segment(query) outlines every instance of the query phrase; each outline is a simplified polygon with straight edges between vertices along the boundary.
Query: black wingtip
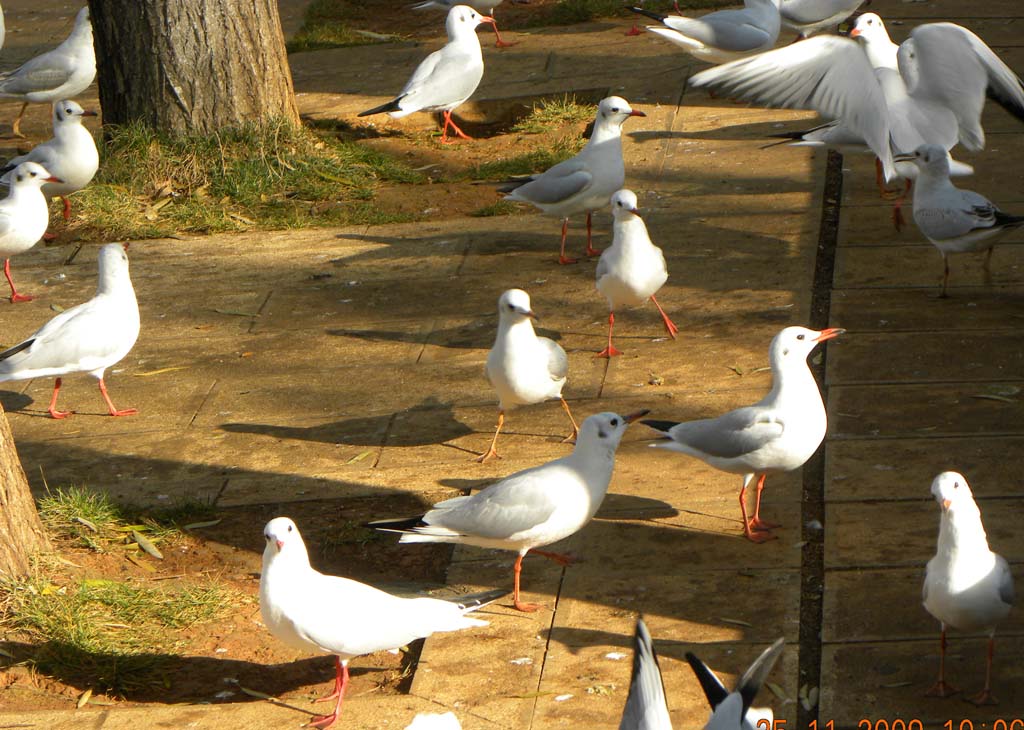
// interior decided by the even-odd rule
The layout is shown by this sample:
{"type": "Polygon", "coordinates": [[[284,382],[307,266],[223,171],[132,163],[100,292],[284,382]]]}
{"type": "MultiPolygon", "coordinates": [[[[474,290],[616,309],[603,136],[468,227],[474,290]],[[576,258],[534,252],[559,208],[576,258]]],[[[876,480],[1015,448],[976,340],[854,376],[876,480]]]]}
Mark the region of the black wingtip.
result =
{"type": "Polygon", "coordinates": [[[5,360],[18,353],[30,347],[34,343],[35,339],[29,339],[14,346],[5,351],[0,352],[0,361],[5,360]]]}
{"type": "MultiPolygon", "coordinates": [[[[1013,98],[1007,95],[1000,94],[990,86],[986,90],[986,95],[1005,109],[1009,113],[1019,120],[1024,122],[1024,108],[1013,98]]],[[[1018,78],[1017,80],[1024,91],[1024,83],[1018,78]]]]}
{"type": "Polygon", "coordinates": [[[667,435],[670,430],[679,423],[665,420],[643,419],[641,423],[655,430],[667,435]]]}
{"type": "Polygon", "coordinates": [[[401,100],[401,96],[386,103],[368,110],[358,113],[357,116],[362,117],[399,110],[400,108],[399,104],[401,100]]]}
{"type": "Polygon", "coordinates": [[[662,22],[669,16],[662,14],[656,13],[645,9],[633,6],[627,6],[627,9],[633,12],[650,18],[659,21],[657,22],[662,22]]]}
{"type": "Polygon", "coordinates": [[[360,526],[364,527],[389,532],[398,532],[400,533],[412,531],[414,528],[426,526],[426,524],[423,520],[424,514],[411,517],[379,520],[364,523],[360,526]]]}
{"type": "Polygon", "coordinates": [[[757,694],[782,654],[785,642],[785,638],[779,638],[756,659],[740,679],[737,688],[742,700],[742,712],[744,717],[751,706],[757,694]]]}
{"type": "Polygon", "coordinates": [[[493,589],[491,590],[443,599],[449,602],[456,604],[468,612],[483,607],[508,595],[509,591],[506,589],[493,589]]]}
{"type": "Polygon", "coordinates": [[[1007,214],[999,210],[996,210],[994,216],[995,224],[1000,227],[1012,227],[1024,225],[1024,217],[1007,214]]]}
{"type": "Polygon", "coordinates": [[[726,699],[729,692],[708,666],[691,652],[687,652],[685,656],[701,687],[709,704],[713,710],[726,699]]]}

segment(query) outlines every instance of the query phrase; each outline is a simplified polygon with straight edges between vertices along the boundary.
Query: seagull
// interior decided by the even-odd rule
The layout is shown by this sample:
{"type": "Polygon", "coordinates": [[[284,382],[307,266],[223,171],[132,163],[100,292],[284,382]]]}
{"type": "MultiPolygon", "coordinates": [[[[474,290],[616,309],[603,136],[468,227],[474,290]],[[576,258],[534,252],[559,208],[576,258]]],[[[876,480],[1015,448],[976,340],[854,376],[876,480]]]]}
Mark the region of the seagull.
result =
{"type": "Polygon", "coordinates": [[[910,38],[898,47],[898,70],[894,69],[891,40],[879,49],[865,30],[871,26],[885,28],[876,14],[861,15],[851,34],[864,40],[863,48],[857,39],[820,35],[788,46],[700,72],[689,80],[694,87],[708,88],[770,107],[813,109],[828,118],[838,120],[878,156],[886,181],[898,176],[892,156],[911,152],[923,143],[939,144],[949,151],[958,141],[970,150],[981,150],[986,142],[980,116],[987,92],[1016,117],[1024,121],[1024,84],[976,34],[952,23],[932,23],[915,27],[910,38]]]}
{"type": "Polygon", "coordinates": [[[10,257],[31,249],[45,234],[49,218],[49,213],[46,199],[41,191],[42,186],[48,183],[59,184],[64,181],[52,175],[44,167],[34,162],[23,162],[11,172],[10,190],[8,196],[0,201],[0,255],[5,258],[3,270],[11,289],[11,303],[31,301],[33,296],[17,292],[10,274],[10,257]]]}
{"type": "Polygon", "coordinates": [[[513,603],[517,610],[535,612],[540,606],[520,602],[520,576],[523,557],[531,551],[566,566],[573,562],[573,557],[537,549],[573,535],[588,523],[601,505],[611,480],[615,452],[628,425],[649,412],[644,411],[624,417],[609,412],[592,415],[583,422],[574,450],[570,455],[511,475],[477,493],[445,500],[423,515],[410,518],[382,520],[369,523],[377,529],[402,534],[400,542],[444,542],[515,551],[513,603]]]}
{"type": "MultiPolygon", "coordinates": [[[[414,4],[409,7],[414,10],[439,9],[447,11],[459,4],[458,0],[425,0],[414,4]]],[[[493,17],[494,8],[501,4],[503,0],[473,0],[475,1],[462,4],[472,8],[482,15],[493,17]]],[[[496,21],[492,25],[497,38],[495,46],[499,48],[508,47],[516,44],[503,41],[497,28],[496,21]]],[[[513,0],[513,2],[525,2],[528,0],[513,0]]]]}
{"type": "Polygon", "coordinates": [[[782,28],[779,7],[780,0],[744,0],[744,8],[740,10],[720,10],[695,18],[665,15],[636,7],[629,7],[631,11],[651,18],[660,22],[662,26],[647,26],[648,30],[682,48],[696,58],[716,64],[737,60],[772,49],[782,28]]]}
{"type": "Polygon", "coordinates": [[[761,495],[767,474],[794,470],[801,467],[817,449],[825,434],[827,425],[826,413],[818,386],[806,363],[806,358],[818,344],[844,333],[845,329],[833,328],[817,331],[794,325],[784,329],[773,338],[768,351],[774,384],[769,394],[756,404],[734,410],[716,418],[679,423],[659,420],[643,420],[644,424],[661,433],[666,440],[650,445],[677,451],[695,457],[722,471],[744,475],[739,497],[745,536],[753,542],[764,542],[772,537],[766,532],[777,525],[760,520],[759,514],[761,495]],[[757,476],[757,496],[753,517],[748,520],[746,506],[746,489],[757,476]]]}
{"type": "Polygon", "coordinates": [[[95,117],[97,112],[84,110],[80,105],[70,99],[53,103],[53,118],[54,138],[36,146],[27,154],[12,158],[0,170],[0,183],[9,185],[12,172],[17,165],[27,161],[35,162],[45,167],[52,175],[61,179],[61,183],[47,183],[41,188],[46,199],[58,196],[63,200],[63,216],[65,220],[70,220],[71,206],[68,196],[86,186],[96,174],[99,164],[99,156],[93,136],[82,124],[83,117],[95,117]]]}
{"type": "Polygon", "coordinates": [[[958,189],[951,183],[948,156],[939,145],[921,145],[910,155],[896,157],[895,160],[913,163],[919,171],[913,197],[913,216],[918,228],[941,253],[944,265],[944,274],[940,297],[946,297],[949,274],[948,256],[952,253],[986,251],[984,267],[987,276],[994,244],[1005,234],[1024,225],[1024,216],[1015,216],[1004,213],[985,197],[972,191],[958,189]]]}
{"type": "Polygon", "coordinates": [[[815,33],[830,27],[834,27],[851,16],[865,0],[782,0],[779,9],[782,25],[799,33],[801,39],[809,37],[815,33]]]}
{"type": "Polygon", "coordinates": [[[471,139],[452,120],[451,113],[474,93],[482,78],[484,67],[480,44],[475,29],[482,21],[494,25],[493,18],[481,15],[467,5],[456,5],[449,11],[446,22],[448,42],[443,48],[430,54],[420,64],[402,90],[393,100],[379,106],[359,113],[359,118],[386,112],[393,118],[400,118],[418,111],[442,111],[444,119],[441,142],[448,144],[447,131],[450,125],[458,138],[471,139]]]}
{"type": "Polygon", "coordinates": [[[650,634],[643,619],[638,617],[635,628],[633,668],[629,690],[619,730],[672,730],[660,667],[650,634]]]}
{"type": "Polygon", "coordinates": [[[699,682],[712,709],[711,717],[705,726],[705,730],[759,730],[766,727],[774,727],[774,715],[770,708],[754,710],[751,706],[757,694],[780,657],[784,646],[784,638],[780,638],[759,655],[740,679],[734,691],[729,694],[712,670],[690,651],[685,656],[699,682]]]}
{"type": "Polygon", "coordinates": [[[265,547],[263,553],[259,595],[261,618],[272,635],[291,648],[336,656],[336,679],[333,693],[316,701],[338,700],[333,713],[314,718],[308,725],[319,728],[328,728],[337,721],[348,680],[348,663],[352,658],[383,650],[393,650],[437,632],[448,632],[489,625],[484,621],[466,615],[504,596],[507,591],[495,591],[463,596],[451,601],[428,597],[402,598],[350,579],[320,573],[311,566],[305,544],[294,522],[285,516],[269,521],[264,529],[265,547]]]}
{"type": "Polygon", "coordinates": [[[622,154],[621,137],[622,125],[629,117],[646,117],[644,112],[632,109],[627,100],[613,95],[600,101],[591,137],[585,147],[572,158],[557,164],[540,174],[512,181],[501,189],[507,200],[530,203],[540,209],[543,214],[563,219],[559,264],[569,264],[577,261],[564,256],[569,216],[587,213],[587,255],[592,256],[600,253],[591,246],[591,212],[604,207],[613,193],[622,188],[625,180],[625,168],[622,154]]]}
{"type": "Polygon", "coordinates": [[[61,312],[26,340],[0,353],[0,382],[57,376],[48,411],[52,418],[61,419],[70,416],[74,411],[58,412],[56,406],[63,375],[85,371],[97,379],[110,416],[127,416],[137,414],[137,409],[117,409],[108,395],[104,380],[104,371],[125,357],[135,344],[140,328],[139,310],[129,274],[127,253],[123,244],[106,244],[100,249],[97,294],[87,302],[61,312]]]}
{"type": "Polygon", "coordinates": [[[12,71],[0,74],[0,97],[21,99],[24,103],[12,127],[15,136],[23,136],[20,131],[20,123],[28,103],[49,103],[78,96],[90,86],[96,76],[96,63],[93,42],[93,34],[88,7],[84,7],[77,14],[73,30],[66,40],[55,49],[34,58],[12,71]]]}
{"type": "Polygon", "coordinates": [[[528,293],[519,289],[511,289],[503,293],[498,301],[499,324],[495,342],[487,357],[486,374],[499,396],[499,414],[497,426],[489,449],[477,461],[482,463],[497,456],[496,442],[504,423],[505,411],[521,405],[530,405],[554,398],[559,399],[572,424],[572,432],[563,442],[571,442],[578,434],[578,426],[562,393],[568,375],[568,358],[563,348],[551,339],[537,336],[531,322],[538,317],[533,311],[528,293]]]}
{"type": "Polygon", "coordinates": [[[942,509],[936,554],[927,564],[922,598],[925,609],[941,623],[939,679],[927,695],[945,697],[956,692],[945,680],[946,627],[970,632],[984,630],[989,634],[985,684],[981,692],[968,700],[978,705],[998,704],[991,692],[991,677],[996,625],[1008,615],[1014,601],[1014,584],[1008,563],[1004,558],[990,550],[979,510],[967,481],[960,473],[950,471],[939,474],[932,482],[931,492],[942,509]]]}
{"type": "Polygon", "coordinates": [[[453,712],[450,711],[442,714],[434,713],[419,713],[414,717],[413,722],[408,725],[404,730],[462,730],[462,726],[457,717],[453,712]]]}
{"type": "Polygon", "coordinates": [[[608,358],[623,354],[611,344],[615,308],[639,306],[649,299],[654,303],[661,315],[669,335],[674,339],[679,330],[658,303],[654,295],[666,282],[668,274],[665,259],[661,250],[651,242],[645,225],[637,209],[637,197],[633,191],[622,188],[611,197],[613,219],[613,244],[601,254],[596,270],[596,288],[607,298],[609,305],[608,346],[596,356],[608,358]]]}

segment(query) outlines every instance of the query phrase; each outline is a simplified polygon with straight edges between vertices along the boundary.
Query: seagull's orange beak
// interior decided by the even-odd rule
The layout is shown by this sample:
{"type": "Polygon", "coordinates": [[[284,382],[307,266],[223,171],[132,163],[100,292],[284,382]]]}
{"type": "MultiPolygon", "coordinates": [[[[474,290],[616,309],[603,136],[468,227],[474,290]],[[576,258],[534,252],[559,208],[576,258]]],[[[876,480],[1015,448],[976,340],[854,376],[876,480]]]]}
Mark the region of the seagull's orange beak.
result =
{"type": "Polygon", "coordinates": [[[820,342],[834,338],[846,332],[846,330],[842,328],[829,328],[821,331],[815,341],[820,342]]]}
{"type": "Polygon", "coordinates": [[[850,30],[849,35],[850,38],[854,38],[859,37],[862,33],[860,29],[854,28],[850,30]]]}
{"type": "Polygon", "coordinates": [[[480,16],[480,21],[484,23],[489,23],[493,25],[497,25],[495,19],[491,16],[480,16]]]}
{"type": "Polygon", "coordinates": [[[55,176],[49,176],[51,177],[44,178],[44,182],[59,183],[64,183],[64,180],[55,176]]]}
{"type": "Polygon", "coordinates": [[[81,115],[82,116],[93,117],[97,117],[98,116],[97,112],[90,110],[84,110],[81,115]]]}
{"type": "Polygon", "coordinates": [[[646,117],[647,115],[643,112],[639,110],[631,110],[630,114],[628,115],[631,117],[646,117]]]}
{"type": "Polygon", "coordinates": [[[279,553],[283,548],[284,542],[279,539],[275,540],[278,551],[279,553]]]}
{"type": "Polygon", "coordinates": [[[942,501],[942,507],[944,511],[948,510],[950,508],[951,504],[951,500],[946,499],[942,501]]]}
{"type": "Polygon", "coordinates": [[[632,423],[650,413],[650,409],[646,409],[625,416],[622,418],[628,423],[632,423]]]}

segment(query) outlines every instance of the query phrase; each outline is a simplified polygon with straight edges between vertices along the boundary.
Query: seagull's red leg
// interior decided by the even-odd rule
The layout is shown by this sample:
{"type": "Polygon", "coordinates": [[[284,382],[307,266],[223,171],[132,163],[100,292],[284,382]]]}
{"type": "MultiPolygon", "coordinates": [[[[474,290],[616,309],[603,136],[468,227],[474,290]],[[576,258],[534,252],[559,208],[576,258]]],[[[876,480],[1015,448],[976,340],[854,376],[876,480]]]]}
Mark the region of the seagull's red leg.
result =
{"type": "Polygon", "coordinates": [[[10,302],[14,303],[32,301],[33,297],[30,295],[24,294],[20,294],[17,292],[10,273],[10,263],[9,259],[5,259],[4,267],[3,268],[4,274],[10,286],[11,291],[10,302]]]}
{"type": "Polygon", "coordinates": [[[943,253],[944,274],[941,291],[938,298],[947,298],[948,296],[947,290],[949,275],[949,267],[947,254],[943,253]]]}
{"type": "Polygon", "coordinates": [[[138,410],[133,408],[118,410],[112,402],[108,394],[103,378],[99,378],[99,388],[108,408],[109,415],[117,417],[120,416],[128,416],[137,414],[138,410]]]}
{"type": "Polygon", "coordinates": [[[609,358],[623,354],[612,345],[612,334],[614,322],[614,312],[610,311],[609,316],[608,343],[606,348],[594,356],[597,358],[609,358]]]}
{"type": "Polygon", "coordinates": [[[940,637],[940,659],[939,676],[938,680],[925,694],[928,696],[947,697],[960,691],[948,684],[945,680],[945,660],[947,644],[946,637],[946,626],[942,623],[940,637]]]}
{"type": "Polygon", "coordinates": [[[56,378],[53,392],[48,411],[51,417],[55,419],[63,419],[73,414],[73,411],[65,411],[63,412],[56,410],[57,397],[62,384],[62,381],[60,377],[56,378]]]}
{"type": "Polygon", "coordinates": [[[66,196],[60,196],[63,202],[63,209],[62,214],[65,221],[70,220],[71,214],[71,204],[69,198],[66,196]]]}
{"type": "Polygon", "coordinates": [[[747,486],[749,479],[745,477],[744,482],[739,495],[739,500],[744,528],[744,534],[746,538],[756,543],[762,543],[774,538],[775,536],[769,533],[761,532],[755,532],[752,530],[751,521],[748,521],[746,506],[745,502],[746,496],[747,486]]]}
{"type": "Polygon", "coordinates": [[[673,323],[657,301],[653,294],[650,298],[657,308],[663,319],[666,328],[670,336],[675,339],[679,331],[678,327],[673,323]]]}
{"type": "Polygon", "coordinates": [[[12,125],[12,131],[15,136],[20,137],[24,137],[20,130],[20,124],[29,102],[25,102],[22,107],[17,117],[14,121],[12,125]]]}
{"type": "Polygon", "coordinates": [[[338,719],[346,688],[349,680],[349,676],[347,666],[347,661],[342,661],[336,657],[336,672],[335,693],[323,699],[333,699],[337,696],[337,703],[334,712],[329,715],[314,717],[307,724],[307,726],[319,728],[323,730],[334,725],[338,719]]]}
{"type": "Polygon", "coordinates": [[[600,251],[592,247],[592,213],[588,212],[586,220],[587,232],[587,246],[584,253],[589,257],[600,255],[600,251]]]}
{"type": "Polygon", "coordinates": [[[336,678],[334,688],[331,694],[313,700],[314,703],[324,702],[337,699],[343,694],[344,686],[342,679],[343,668],[341,667],[340,658],[336,656],[336,678]]]}
{"type": "Polygon", "coordinates": [[[456,124],[452,118],[452,113],[449,109],[443,112],[443,116],[445,121],[442,133],[441,143],[446,144],[450,144],[453,140],[448,139],[446,135],[449,125],[460,139],[472,140],[473,138],[465,134],[456,124]]]}
{"type": "Polygon", "coordinates": [[[641,35],[642,31],[639,29],[638,25],[635,21],[631,29],[624,34],[627,36],[636,36],[641,35]]]}
{"type": "Polygon", "coordinates": [[[492,458],[501,458],[496,451],[496,443],[504,422],[504,411],[500,409],[496,430],[488,451],[475,460],[479,463],[483,463],[492,458]]]}
{"type": "Polygon", "coordinates": [[[532,549],[528,552],[545,557],[559,564],[564,567],[571,565],[579,561],[580,559],[574,556],[565,554],[539,550],[537,549],[532,549]]]}
{"type": "Polygon", "coordinates": [[[562,265],[577,263],[577,259],[569,258],[565,255],[565,250],[568,228],[568,218],[564,218],[563,221],[561,236],[561,241],[560,254],[558,262],[562,265]]]}
{"type": "Polygon", "coordinates": [[[566,438],[562,440],[562,443],[575,443],[576,440],[579,434],[579,427],[572,414],[568,404],[564,397],[560,397],[560,401],[563,408],[567,414],[572,424],[572,432],[566,438]]]}
{"type": "Polygon", "coordinates": [[[895,229],[899,232],[906,223],[902,211],[902,204],[911,191],[913,184],[913,180],[908,178],[905,183],[905,190],[895,198],[892,216],[895,229]]]}
{"type": "Polygon", "coordinates": [[[977,694],[969,698],[968,701],[978,706],[985,705],[997,705],[998,701],[992,693],[990,688],[992,667],[994,651],[994,635],[989,638],[987,655],[985,684],[983,690],[977,694]]]}
{"type": "Polygon", "coordinates": [[[494,46],[498,48],[510,47],[516,44],[513,42],[507,42],[502,39],[498,30],[496,22],[492,22],[491,24],[496,36],[497,40],[494,46]]]}
{"type": "Polygon", "coordinates": [[[769,530],[780,526],[779,524],[765,521],[760,519],[759,514],[762,493],[767,474],[761,474],[757,483],[755,509],[754,514],[750,522],[750,528],[757,530],[769,530]]]}
{"type": "Polygon", "coordinates": [[[514,564],[514,585],[513,600],[514,606],[517,610],[530,613],[538,610],[540,606],[536,604],[524,603],[520,601],[520,577],[522,566],[522,562],[525,554],[518,555],[514,564]]]}

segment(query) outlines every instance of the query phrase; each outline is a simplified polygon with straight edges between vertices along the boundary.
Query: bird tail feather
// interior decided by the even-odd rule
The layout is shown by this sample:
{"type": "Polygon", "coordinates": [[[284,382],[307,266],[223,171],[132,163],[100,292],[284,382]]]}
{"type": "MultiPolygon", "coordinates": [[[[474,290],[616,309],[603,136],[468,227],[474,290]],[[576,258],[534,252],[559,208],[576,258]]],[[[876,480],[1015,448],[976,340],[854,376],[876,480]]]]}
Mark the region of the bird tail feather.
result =
{"type": "Polygon", "coordinates": [[[363,117],[383,113],[397,111],[401,110],[400,103],[403,97],[396,97],[396,98],[386,103],[368,110],[361,112],[356,116],[363,117]]]}

